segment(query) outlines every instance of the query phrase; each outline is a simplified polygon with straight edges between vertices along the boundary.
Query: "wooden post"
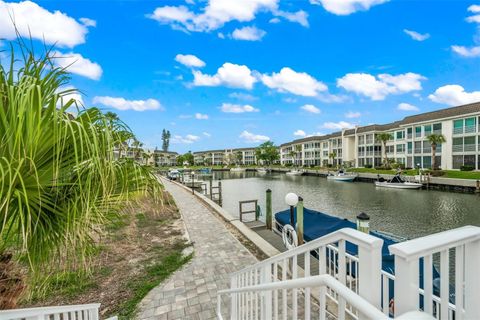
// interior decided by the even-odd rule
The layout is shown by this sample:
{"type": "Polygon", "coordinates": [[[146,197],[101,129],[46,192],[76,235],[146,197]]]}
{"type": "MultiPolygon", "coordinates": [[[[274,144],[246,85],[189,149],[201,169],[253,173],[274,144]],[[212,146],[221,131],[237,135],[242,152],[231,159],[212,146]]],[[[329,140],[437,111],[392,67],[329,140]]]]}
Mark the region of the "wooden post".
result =
{"type": "Polygon", "coordinates": [[[213,200],[212,190],[213,186],[212,187],[213,182],[213,178],[211,175],[209,178],[209,185],[210,195],[210,199],[213,200]]]}
{"type": "Polygon", "coordinates": [[[218,186],[219,201],[219,205],[222,206],[222,191],[221,182],[219,179],[218,186]]]}
{"type": "Polygon", "coordinates": [[[298,241],[298,245],[302,245],[304,242],[304,223],[303,204],[303,199],[302,197],[298,197],[297,212],[297,231],[298,241]]]}
{"type": "Polygon", "coordinates": [[[476,180],[476,188],[475,193],[479,193],[480,195],[480,180],[476,180]]]}
{"type": "Polygon", "coordinates": [[[266,194],[266,225],[267,229],[272,230],[272,191],[269,189],[267,189],[266,194]]]}

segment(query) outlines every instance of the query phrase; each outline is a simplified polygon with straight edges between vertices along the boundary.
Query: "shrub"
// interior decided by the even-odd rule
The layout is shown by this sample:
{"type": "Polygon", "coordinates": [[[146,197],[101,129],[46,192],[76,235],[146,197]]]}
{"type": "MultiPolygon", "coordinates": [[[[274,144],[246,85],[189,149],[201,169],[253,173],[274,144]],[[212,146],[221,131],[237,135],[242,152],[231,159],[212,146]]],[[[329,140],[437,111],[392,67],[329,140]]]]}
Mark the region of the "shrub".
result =
{"type": "Polygon", "coordinates": [[[373,167],[372,164],[365,164],[364,166],[365,168],[369,168],[369,169],[373,167]]]}
{"type": "Polygon", "coordinates": [[[471,171],[475,170],[475,167],[470,165],[465,165],[461,166],[460,170],[463,171],[471,171]]]}
{"type": "Polygon", "coordinates": [[[436,177],[444,176],[446,173],[445,171],[439,170],[433,170],[429,172],[431,176],[436,177]]]}

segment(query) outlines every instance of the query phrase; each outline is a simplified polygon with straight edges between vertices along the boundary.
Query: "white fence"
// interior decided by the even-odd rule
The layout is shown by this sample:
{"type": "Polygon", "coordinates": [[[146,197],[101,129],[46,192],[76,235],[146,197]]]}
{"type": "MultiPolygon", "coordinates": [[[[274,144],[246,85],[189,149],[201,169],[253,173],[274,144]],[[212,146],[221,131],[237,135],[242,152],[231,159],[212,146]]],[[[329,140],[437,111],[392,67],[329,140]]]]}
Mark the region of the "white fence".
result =
{"type": "Polygon", "coordinates": [[[251,266],[231,275],[231,289],[219,292],[218,318],[223,318],[222,310],[231,319],[283,319],[312,318],[325,319],[331,316],[338,319],[371,319],[367,312],[383,315],[374,318],[385,319],[391,317],[408,319],[404,314],[415,311],[425,311],[415,315],[423,319],[432,318],[447,320],[480,319],[480,227],[468,226],[396,244],[388,247],[395,258],[395,276],[381,270],[381,252],[383,240],[352,229],[343,229],[251,266]],[[356,246],[358,254],[354,256],[346,252],[346,243],[356,246]],[[364,305],[368,310],[360,309],[357,304],[360,298],[369,303],[364,305]],[[345,288],[350,294],[345,294],[345,288]]]}
{"type": "Polygon", "coordinates": [[[19,309],[0,311],[0,320],[99,320],[99,312],[100,304],[86,304],[84,305],[76,305],[52,307],[31,308],[25,309],[19,309]]]}

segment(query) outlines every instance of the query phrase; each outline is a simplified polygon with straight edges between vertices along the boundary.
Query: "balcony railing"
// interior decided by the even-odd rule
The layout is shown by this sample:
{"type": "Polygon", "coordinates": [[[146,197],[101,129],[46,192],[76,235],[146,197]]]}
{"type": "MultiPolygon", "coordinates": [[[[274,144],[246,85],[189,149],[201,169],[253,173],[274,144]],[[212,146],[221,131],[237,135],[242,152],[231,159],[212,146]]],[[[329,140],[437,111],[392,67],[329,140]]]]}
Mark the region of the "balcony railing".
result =
{"type": "Polygon", "coordinates": [[[432,149],[431,151],[431,147],[427,147],[429,148],[424,148],[422,149],[423,153],[431,153],[432,149]]]}
{"type": "Polygon", "coordinates": [[[465,128],[464,132],[467,133],[476,133],[476,126],[474,125],[472,126],[465,126],[465,128]]]}
{"type": "Polygon", "coordinates": [[[422,148],[415,148],[414,151],[416,153],[422,153],[422,148]]]}
{"type": "Polygon", "coordinates": [[[433,130],[433,134],[439,135],[442,134],[442,130],[441,129],[439,130],[433,130]]]}
{"type": "Polygon", "coordinates": [[[464,146],[464,150],[465,152],[470,151],[476,151],[476,145],[474,144],[465,144],[464,146]]]}
{"type": "Polygon", "coordinates": [[[463,134],[464,130],[463,132],[463,127],[459,127],[461,128],[454,128],[453,130],[453,134],[455,135],[459,134],[463,134]]]}
{"type": "Polygon", "coordinates": [[[411,133],[409,134],[407,134],[407,139],[412,139],[413,138],[413,134],[411,133]]]}
{"type": "Polygon", "coordinates": [[[463,152],[463,145],[453,145],[452,147],[452,151],[455,152],[463,152]]]}

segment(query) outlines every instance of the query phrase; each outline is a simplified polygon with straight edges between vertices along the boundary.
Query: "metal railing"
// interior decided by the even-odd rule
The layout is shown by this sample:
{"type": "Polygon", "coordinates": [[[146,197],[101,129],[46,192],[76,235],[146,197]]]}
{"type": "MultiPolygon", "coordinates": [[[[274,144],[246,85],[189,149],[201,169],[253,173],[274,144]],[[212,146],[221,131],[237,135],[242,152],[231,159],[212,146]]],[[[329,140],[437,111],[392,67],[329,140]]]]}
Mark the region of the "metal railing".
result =
{"type": "Polygon", "coordinates": [[[452,152],[463,152],[463,145],[453,145],[452,148],[452,152]]]}
{"type": "Polygon", "coordinates": [[[0,311],[0,319],[5,320],[36,320],[59,319],[66,319],[99,320],[99,312],[100,304],[86,304],[84,305],[71,305],[67,306],[45,307],[23,309],[19,309],[0,311]]]}
{"type": "Polygon", "coordinates": [[[254,219],[249,221],[256,221],[258,220],[257,213],[258,200],[247,200],[243,201],[239,201],[239,216],[240,222],[245,222],[243,216],[249,214],[254,214],[254,219]],[[245,209],[244,205],[248,205],[249,204],[253,204],[253,209],[245,209]]]}
{"type": "Polygon", "coordinates": [[[464,129],[464,133],[476,133],[476,125],[472,125],[474,126],[465,126],[464,129]]]}

